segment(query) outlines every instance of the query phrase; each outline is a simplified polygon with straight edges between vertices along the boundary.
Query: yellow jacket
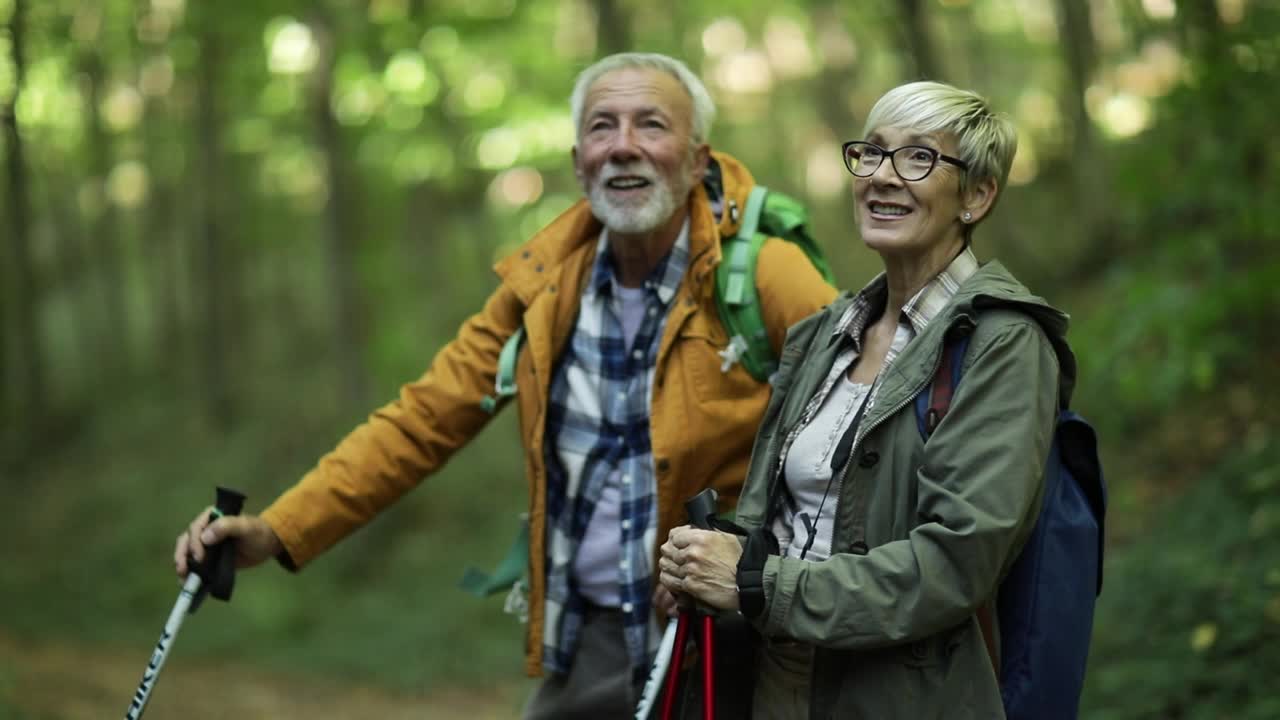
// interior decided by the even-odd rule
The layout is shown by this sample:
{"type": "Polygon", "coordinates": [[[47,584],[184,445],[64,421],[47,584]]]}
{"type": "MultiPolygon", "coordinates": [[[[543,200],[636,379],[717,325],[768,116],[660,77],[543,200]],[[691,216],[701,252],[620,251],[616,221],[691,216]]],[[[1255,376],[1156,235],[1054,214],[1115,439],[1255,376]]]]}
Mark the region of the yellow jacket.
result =
{"type": "MultiPolygon", "coordinates": [[[[523,322],[527,337],[516,364],[517,403],[529,491],[530,543],[530,586],[525,669],[533,677],[541,674],[545,571],[545,474],[543,448],[549,385],[555,361],[574,328],[582,292],[594,261],[600,226],[583,199],[494,267],[503,283],[438,354],[422,377],[403,386],[398,399],[373,413],[311,471],[262,513],[299,568],[373,517],[440,467],[486,425],[491,416],[481,406],[482,398],[493,391],[500,349],[523,322]]],[[[683,501],[711,486],[732,506],[742,486],[754,437],[769,396],[769,385],[755,381],[738,363],[722,373],[719,352],[729,343],[714,298],[714,270],[721,257],[719,238],[737,233],[736,213],[724,213],[718,226],[703,187],[694,188],[690,205],[690,263],[664,326],[653,382],[650,427],[658,497],[657,537],[664,541],[671,527],[684,522],[683,501]]],[[[759,302],[775,353],[781,349],[787,328],[832,301],[837,293],[821,277],[798,247],[775,238],[763,244],[756,267],[759,302]]],[[[725,154],[713,153],[722,170],[726,202],[743,209],[754,181],[744,166],[725,154]]]]}

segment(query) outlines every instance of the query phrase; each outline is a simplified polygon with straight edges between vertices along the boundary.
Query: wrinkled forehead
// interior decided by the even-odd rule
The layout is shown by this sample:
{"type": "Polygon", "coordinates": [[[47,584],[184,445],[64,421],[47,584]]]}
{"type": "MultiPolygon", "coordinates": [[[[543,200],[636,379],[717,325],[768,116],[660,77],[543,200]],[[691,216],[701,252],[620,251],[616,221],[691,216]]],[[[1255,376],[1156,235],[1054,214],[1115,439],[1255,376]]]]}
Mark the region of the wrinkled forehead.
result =
{"type": "Polygon", "coordinates": [[[659,113],[687,128],[691,125],[693,106],[691,97],[679,80],[671,74],[655,68],[619,68],[603,74],[591,84],[585,96],[583,110],[584,120],[598,114],[627,114],[646,111],[659,113]]]}

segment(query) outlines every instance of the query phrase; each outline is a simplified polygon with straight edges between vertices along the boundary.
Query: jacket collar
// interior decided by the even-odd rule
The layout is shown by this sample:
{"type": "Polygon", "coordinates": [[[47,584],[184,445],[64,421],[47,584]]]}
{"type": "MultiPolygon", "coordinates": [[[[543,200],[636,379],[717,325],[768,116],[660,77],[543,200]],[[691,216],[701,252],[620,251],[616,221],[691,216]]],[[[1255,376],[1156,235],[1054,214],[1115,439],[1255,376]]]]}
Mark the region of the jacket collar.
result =
{"type": "MultiPolygon", "coordinates": [[[[948,303],[966,281],[978,271],[979,265],[971,248],[966,246],[952,261],[948,266],[913,295],[903,307],[899,322],[909,326],[912,337],[920,334],[934,318],[945,309],[948,303]]],[[[846,309],[833,329],[832,342],[842,336],[852,341],[861,353],[861,337],[866,325],[884,311],[888,293],[886,275],[882,272],[855,296],[852,304],[846,309]]]]}
{"type": "MultiPolygon", "coordinates": [[[[924,367],[936,359],[936,349],[919,354],[925,347],[915,347],[919,342],[927,346],[945,343],[947,335],[959,326],[973,327],[982,311],[1005,308],[1024,313],[1036,320],[1055,349],[1060,364],[1060,395],[1064,405],[1069,401],[1074,387],[1077,370],[1076,360],[1066,340],[1069,316],[1032,293],[1023,285],[998,261],[990,261],[979,266],[958,288],[945,305],[934,314],[908,349],[924,367]]],[[[832,306],[832,315],[840,319],[833,324],[829,344],[834,344],[845,335],[835,331],[847,321],[846,317],[859,303],[875,297],[878,283],[883,283],[883,278],[876,278],[859,294],[845,293],[832,306]]]]}

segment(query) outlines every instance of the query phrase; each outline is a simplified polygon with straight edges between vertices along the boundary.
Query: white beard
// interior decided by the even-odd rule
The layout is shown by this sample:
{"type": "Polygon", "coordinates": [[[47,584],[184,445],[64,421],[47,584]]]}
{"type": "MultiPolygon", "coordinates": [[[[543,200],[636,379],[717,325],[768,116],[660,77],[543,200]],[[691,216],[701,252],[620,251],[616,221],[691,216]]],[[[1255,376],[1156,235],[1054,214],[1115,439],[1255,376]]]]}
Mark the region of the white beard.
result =
{"type": "Polygon", "coordinates": [[[670,219],[690,188],[672,188],[649,162],[607,166],[588,191],[588,198],[594,215],[611,232],[622,234],[636,234],[652,232],[670,219]],[[650,182],[646,199],[638,205],[617,203],[611,196],[606,185],[610,179],[625,175],[642,177],[650,182]]]}

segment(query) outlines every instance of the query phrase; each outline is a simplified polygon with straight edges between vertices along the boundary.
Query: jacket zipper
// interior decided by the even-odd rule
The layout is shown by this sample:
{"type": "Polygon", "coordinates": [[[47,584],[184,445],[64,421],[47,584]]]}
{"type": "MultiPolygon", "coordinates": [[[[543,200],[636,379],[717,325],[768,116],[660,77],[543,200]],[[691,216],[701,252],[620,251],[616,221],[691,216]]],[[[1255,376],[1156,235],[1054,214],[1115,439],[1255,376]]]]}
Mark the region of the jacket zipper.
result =
{"type": "MultiPolygon", "coordinates": [[[[882,414],[876,422],[868,426],[866,430],[858,429],[849,457],[841,470],[837,486],[837,495],[835,513],[833,521],[832,553],[836,547],[836,533],[839,527],[838,521],[843,498],[843,487],[844,479],[858,454],[862,441],[876,428],[916,399],[921,392],[933,381],[941,364],[943,353],[947,352],[947,339],[953,329],[966,323],[972,329],[973,322],[963,315],[943,332],[944,339],[933,365],[924,382],[917,387],[887,413],[882,414]]],[[[874,398],[868,397],[866,403],[874,398]]]]}

